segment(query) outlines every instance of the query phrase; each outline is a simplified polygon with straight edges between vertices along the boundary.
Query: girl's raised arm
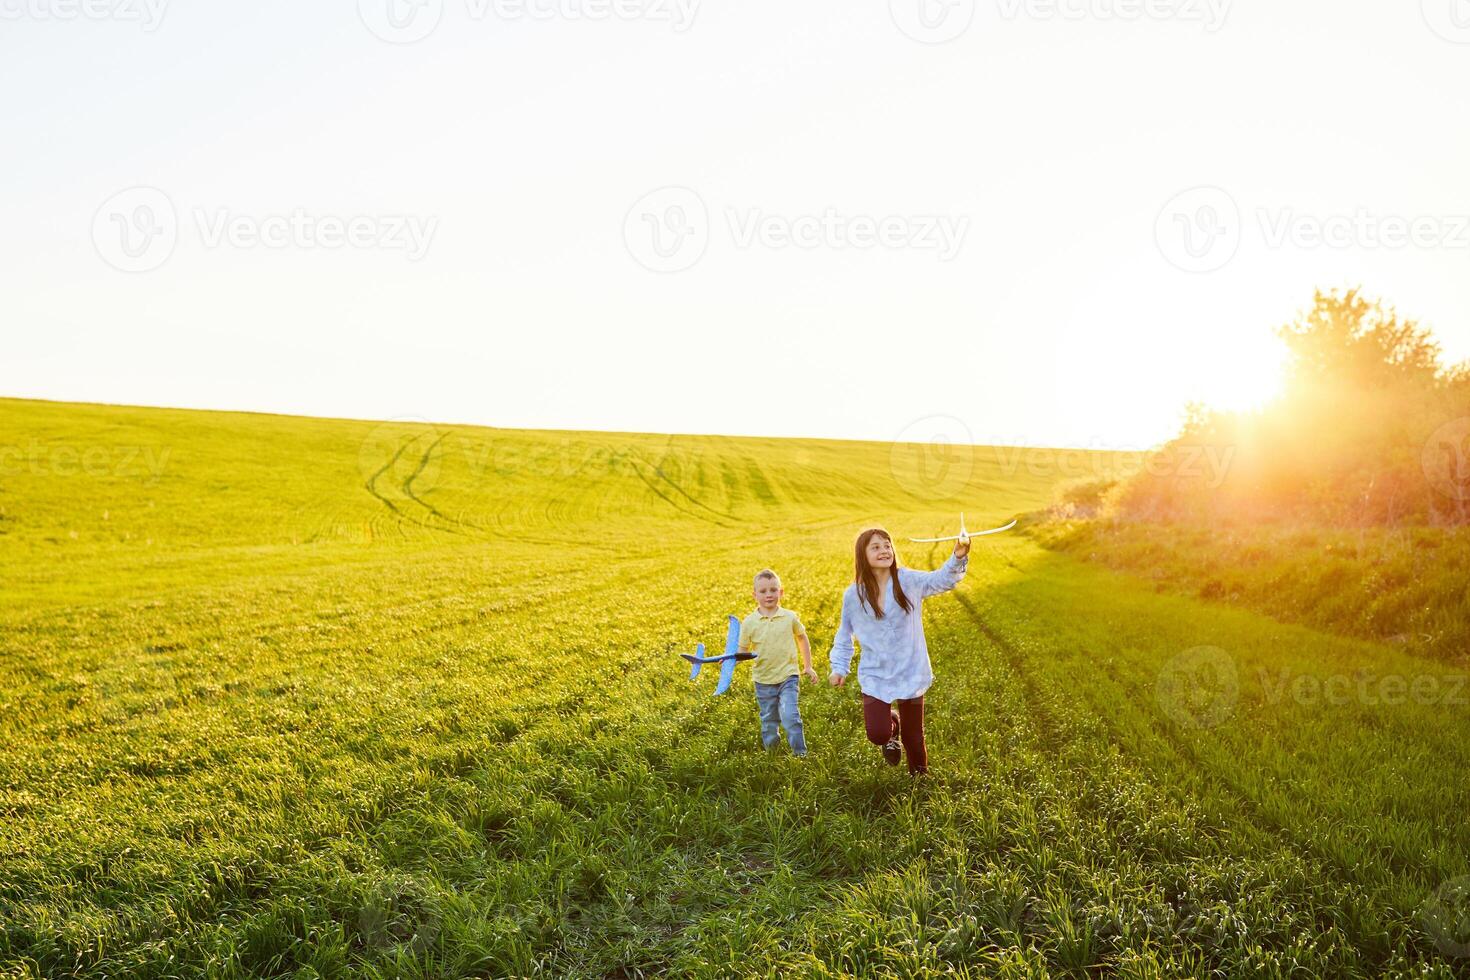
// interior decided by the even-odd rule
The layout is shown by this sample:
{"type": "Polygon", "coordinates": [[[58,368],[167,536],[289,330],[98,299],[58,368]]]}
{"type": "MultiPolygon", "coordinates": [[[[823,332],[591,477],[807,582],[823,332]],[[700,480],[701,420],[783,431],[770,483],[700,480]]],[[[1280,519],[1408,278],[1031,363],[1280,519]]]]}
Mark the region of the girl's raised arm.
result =
{"type": "Polygon", "coordinates": [[[909,580],[916,588],[920,599],[940,594],[954,589],[964,577],[968,567],[968,555],[961,557],[952,553],[939,569],[929,572],[910,570],[909,580]]]}

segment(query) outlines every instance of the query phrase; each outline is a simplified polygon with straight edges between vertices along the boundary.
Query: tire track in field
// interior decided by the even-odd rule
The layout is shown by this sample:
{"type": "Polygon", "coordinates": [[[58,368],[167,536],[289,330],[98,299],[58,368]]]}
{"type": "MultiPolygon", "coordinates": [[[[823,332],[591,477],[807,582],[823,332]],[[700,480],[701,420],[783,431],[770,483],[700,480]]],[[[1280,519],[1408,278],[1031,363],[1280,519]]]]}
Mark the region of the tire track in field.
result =
{"type": "Polygon", "coordinates": [[[737,521],[741,520],[738,516],[714,508],[700,500],[688,492],[685,487],[664,473],[662,467],[662,460],[668,457],[670,451],[666,451],[658,464],[651,464],[634,454],[629,454],[631,458],[650,466],[656,475],[672,488],[677,493],[698,507],[712,514],[725,519],[737,521]]]}
{"type": "MultiPolygon", "coordinates": [[[[1341,881],[1356,882],[1354,867],[1324,847],[1321,841],[1288,825],[1265,810],[1263,804],[1224,771],[1203,758],[1196,745],[1183,738],[1165,722],[1156,722],[1150,715],[1147,730],[1183,764],[1188,774],[1212,791],[1218,804],[1231,809],[1241,823],[1248,824],[1263,837],[1285,845],[1300,858],[1315,858],[1335,868],[1341,881]]],[[[1102,712],[1098,711],[1097,716],[1118,747],[1126,750],[1130,743],[1123,731],[1102,712]]],[[[1393,853],[1383,857],[1384,865],[1400,875],[1412,870],[1393,853]]],[[[1199,804],[1201,800],[1196,794],[1173,792],[1171,796],[1199,804]]],[[[1135,748],[1129,752],[1148,768],[1150,760],[1135,748]]],[[[1166,781],[1165,793],[1171,781],[1166,781]]]]}
{"type": "MultiPolygon", "coordinates": [[[[1263,811],[1259,804],[1215,768],[1203,765],[1197,752],[1171,732],[1158,730],[1151,724],[1148,731],[1155,732],[1189,769],[1190,774],[1214,791],[1214,809],[1230,812],[1225,825],[1216,829],[1235,838],[1238,826],[1247,825],[1262,840],[1290,852],[1309,869],[1320,861],[1339,870],[1338,882],[1357,882],[1350,867],[1263,811]]],[[[1044,707],[1038,688],[1015,644],[986,624],[972,603],[963,596],[956,596],[969,619],[1001,652],[1005,665],[1020,683],[1025,704],[1042,731],[1043,746],[1053,757],[1061,755],[1061,745],[1077,742],[1077,737],[1064,737],[1053,713],[1044,707]]],[[[1142,765],[1137,774],[1164,796],[1184,805],[1202,806],[1201,796],[1180,786],[1174,779],[1158,779],[1160,760],[1144,755],[1118,727],[1083,694],[1088,717],[1097,719],[1114,745],[1142,765]]],[[[1269,845],[1258,853],[1267,858],[1271,852],[1269,845]]]]}
{"type": "Polygon", "coordinates": [[[382,534],[386,536],[396,535],[401,539],[407,539],[403,526],[404,522],[417,523],[402,512],[393,501],[379,492],[377,488],[377,481],[397,463],[413,440],[402,443],[385,464],[369,476],[364,486],[371,495],[387,508],[394,517],[386,525],[387,531],[380,517],[369,517],[367,524],[368,533],[371,540],[382,534]]]}
{"type": "MultiPolygon", "coordinates": [[[[679,494],[697,506],[717,516],[731,520],[739,521],[742,519],[737,515],[719,510],[707,504],[689,492],[684,485],[667,475],[663,470],[663,462],[673,452],[671,443],[665,449],[659,463],[654,466],[655,473],[679,494]]],[[[729,446],[727,451],[740,456],[739,450],[733,446],[729,446]]],[[[699,465],[702,471],[703,464],[700,460],[699,465]]]]}
{"type": "Polygon", "coordinates": [[[441,434],[426,448],[413,472],[406,478],[401,487],[406,496],[440,519],[450,524],[483,532],[485,529],[479,525],[449,517],[416,494],[413,489],[413,483],[424,471],[432,460],[433,451],[451,434],[447,432],[441,434]]]}
{"type": "MultiPolygon", "coordinates": [[[[717,518],[680,506],[678,502],[667,494],[635,464],[633,471],[646,486],[683,516],[689,517],[722,527],[731,528],[740,526],[729,522],[735,519],[728,515],[721,515],[717,518]]],[[[690,496],[665,476],[655,466],[631,453],[628,458],[635,463],[647,466],[686,497],[690,496]]],[[[712,510],[705,505],[699,504],[707,510],[712,510]]],[[[720,514],[716,511],[711,512],[715,514],[720,514]]],[[[695,500],[696,505],[701,502],[695,500]]]]}
{"type": "MultiPolygon", "coordinates": [[[[1189,789],[1191,783],[1200,783],[1210,792],[1214,807],[1228,812],[1228,823],[1219,830],[1238,840],[1237,826],[1246,825],[1263,840],[1295,856],[1305,867],[1324,871],[1331,869],[1336,883],[1370,890],[1383,888],[1386,883],[1376,883],[1358,876],[1359,863],[1351,863],[1333,851],[1318,833],[1289,825],[1266,810],[1263,804],[1222,769],[1207,762],[1201,755],[1196,745],[1183,738],[1165,722],[1155,723],[1150,715],[1148,729],[1184,765],[1188,780],[1158,779],[1151,780],[1163,793],[1179,802],[1203,807],[1206,799],[1189,789]]],[[[1392,884],[1401,885],[1418,870],[1391,849],[1385,849],[1379,856],[1392,884]]],[[[1130,749],[1118,727],[1099,710],[1097,715],[1117,746],[1139,761],[1146,772],[1159,766],[1161,761],[1153,761],[1136,748],[1130,749]]],[[[1375,910],[1359,905],[1357,897],[1343,897],[1342,901],[1352,903],[1362,921],[1370,920],[1375,910]]],[[[1414,920],[1417,908],[1400,909],[1406,922],[1414,920]]],[[[1370,958],[1369,962],[1380,969],[1383,965],[1380,960],[1370,958]]],[[[1260,853],[1267,858],[1271,855],[1268,848],[1260,853]]],[[[1361,937],[1355,937],[1357,945],[1361,946],[1361,937]]]]}
{"type": "MultiPolygon", "coordinates": [[[[370,797],[332,800],[334,811],[346,829],[325,828],[308,823],[290,826],[296,841],[307,858],[329,852],[337,841],[359,839],[388,825],[394,816],[410,809],[422,796],[421,790],[409,784],[387,782],[375,786],[370,797]]],[[[442,752],[426,759],[384,762],[384,766],[395,771],[419,771],[436,782],[473,773],[494,775],[503,771],[498,764],[486,764],[471,739],[474,734],[495,738],[499,730],[490,724],[460,732],[454,752],[442,752]]],[[[589,577],[564,590],[553,592],[531,590],[507,600],[506,611],[543,607],[548,597],[569,599],[604,589],[606,582],[589,577]]],[[[125,911],[120,934],[125,945],[146,942],[147,932],[131,930],[131,913],[159,893],[140,888],[117,907],[125,911]]],[[[590,661],[574,682],[578,706],[607,685],[607,678],[601,667],[590,661]]],[[[235,896],[233,886],[211,879],[200,889],[213,915],[218,917],[235,896]]],[[[437,638],[475,629],[478,619],[474,616],[429,622],[428,634],[437,638]]],[[[351,757],[359,751],[348,739],[335,737],[315,749],[322,760],[351,757]]],[[[624,580],[625,585],[640,583],[666,574],[662,561],[653,561],[624,580]]],[[[267,864],[270,871],[288,877],[299,869],[301,862],[267,864]]],[[[555,710],[546,712],[521,734],[558,722],[555,710]]],[[[563,579],[563,572],[551,572],[529,581],[532,586],[563,579]]],[[[421,634],[411,628],[386,640],[396,645],[421,634]]],[[[205,871],[207,862],[186,862],[182,869],[205,871]]],[[[504,701],[516,700],[514,689],[495,693],[504,701]]],[[[429,595],[424,598],[431,602],[440,596],[429,595]]]]}
{"type": "MultiPolygon", "coordinates": [[[[451,527],[440,527],[417,518],[401,509],[390,499],[379,492],[377,485],[380,478],[399,462],[408,448],[420,440],[416,435],[402,442],[387,462],[370,476],[364,485],[368,492],[396,516],[395,527],[402,536],[401,523],[413,524],[432,531],[453,533],[465,535],[464,531],[451,527]]],[[[441,435],[424,454],[414,472],[400,488],[404,490],[408,497],[438,516],[443,517],[437,510],[420,499],[409,489],[409,484],[427,467],[429,459],[428,453],[446,436],[441,435]]]]}
{"type": "MultiPolygon", "coordinates": [[[[1064,739],[1055,715],[1043,705],[1040,693],[1033,679],[1023,665],[1024,659],[1016,645],[997,631],[986,622],[972,601],[956,589],[953,594],[969,620],[1000,654],[1004,665],[1019,685],[1021,695],[1029,713],[1035,720],[1042,745],[1051,755],[1058,755],[1064,739]]],[[[927,557],[929,565],[934,566],[939,543],[930,543],[927,557]]]]}
{"type": "MultiPolygon", "coordinates": [[[[1065,740],[1054,714],[1043,706],[1039,689],[1016,645],[986,623],[973,602],[958,593],[956,597],[969,619],[981,633],[998,648],[1008,669],[1018,679],[1028,711],[1036,718],[1044,744],[1053,755],[1058,754],[1065,740]]],[[[1213,770],[1202,765],[1198,756],[1171,733],[1150,726],[1169,747],[1198,773],[1210,773],[1216,775],[1223,791],[1221,802],[1232,806],[1242,818],[1265,837],[1286,837],[1300,853],[1301,847],[1287,829],[1262,812],[1255,802],[1213,770]]],[[[1088,711],[1089,716],[1097,719],[1120,749],[1126,749],[1129,744],[1117,726],[1102,711],[1088,711]]],[[[1150,761],[1135,750],[1128,753],[1144,764],[1146,772],[1150,761]]],[[[1190,802],[1199,802],[1192,794],[1188,794],[1190,802]]],[[[1084,694],[1081,700],[1092,705],[1084,694]]]]}
{"type": "MultiPolygon", "coordinates": [[[[977,765],[984,760],[983,742],[992,742],[996,754],[994,776],[1006,788],[999,791],[1033,800],[1037,841],[1057,852],[1109,854],[1104,860],[1119,861],[1139,857],[1135,880],[1162,886],[1172,862],[1162,857],[1143,859],[1117,825],[1148,813],[1147,803],[1131,798],[1122,817],[1109,812],[1100,800],[1120,778],[1135,778],[1148,783],[1152,800],[1161,801],[1168,798],[1144,773],[1090,758],[1089,739],[1097,737],[1084,714],[1059,713],[1047,705],[1058,693],[1037,682],[1022,646],[983,621],[982,611],[966,596],[956,595],[970,623],[995,645],[1002,656],[987,660],[997,671],[974,671],[962,679],[957,704],[967,697],[996,708],[989,713],[994,735],[984,736],[974,750],[977,765]],[[1044,770],[1046,790],[1038,795],[1030,791],[1044,770]],[[995,684],[1006,694],[1001,698],[985,690],[995,684]],[[1109,833],[1096,830],[1099,818],[1107,821],[1109,833]],[[1019,736],[1025,748],[1007,743],[1019,736]]],[[[1208,856],[1208,846],[1197,846],[1188,853],[1201,859],[1208,856]]],[[[952,630],[946,639],[954,643],[955,635],[952,630]]],[[[965,628],[962,618],[954,624],[965,628]]]]}
{"type": "Polygon", "coordinates": [[[368,492],[395,514],[401,514],[396,505],[390,500],[378,492],[376,485],[379,478],[389,469],[397,463],[407,448],[416,439],[403,442],[385,464],[372,474],[368,478],[364,485],[368,492]]]}
{"type": "MultiPolygon", "coordinates": [[[[1319,860],[1339,871],[1338,881],[1355,882],[1353,868],[1312,839],[1305,837],[1264,810],[1262,804],[1223,771],[1206,763],[1196,748],[1165,724],[1158,724],[1150,717],[1147,730],[1182,763],[1190,775],[1212,791],[1217,805],[1232,811],[1237,823],[1248,825],[1265,840],[1274,840],[1304,860],[1319,860]]],[[[963,596],[957,596],[961,605],[979,630],[1000,649],[1010,669],[1020,680],[1028,707],[1048,731],[1051,745],[1058,748],[1062,742],[1054,717],[1040,705],[1037,688],[1015,646],[984,622],[971,602],[963,596]]],[[[1088,715],[1099,722],[1114,744],[1142,764],[1145,774],[1156,769],[1162,760],[1151,759],[1137,748],[1138,732],[1132,739],[1084,694],[1079,697],[1089,708],[1088,715]]],[[[1193,792],[1180,792],[1172,780],[1153,780],[1166,795],[1179,801],[1199,805],[1203,800],[1193,792]]],[[[1404,873],[1396,859],[1386,863],[1397,872],[1404,873]]],[[[1120,690],[1120,696],[1129,697],[1129,692],[1120,690]]]]}
{"type": "Polygon", "coordinates": [[[1043,705],[1041,695],[1031,675],[1024,667],[1024,660],[1015,644],[986,623],[974,603],[956,590],[955,598],[970,621],[999,652],[1006,668],[1018,683],[1023,700],[1031,717],[1035,719],[1042,746],[1052,755],[1058,755],[1065,740],[1061,728],[1053,712],[1043,705]]]}
{"type": "MultiPolygon", "coordinates": [[[[1204,763],[1198,752],[1165,725],[1154,724],[1150,715],[1147,733],[1157,738],[1178,760],[1182,761],[1191,777],[1204,783],[1219,794],[1218,802],[1234,810],[1242,823],[1247,823],[1267,838],[1285,838],[1293,844],[1297,843],[1287,828],[1261,810],[1258,803],[1228,780],[1215,768],[1204,763]]],[[[1139,761],[1147,770],[1159,764],[1142,753],[1136,745],[1136,737],[1132,738],[1105,712],[1095,709],[1095,715],[1115,746],[1139,761]]],[[[1183,802],[1201,802],[1194,793],[1168,793],[1183,802]]],[[[1119,690],[1119,697],[1132,698],[1127,690],[1119,690]]],[[[1168,785],[1173,781],[1164,781],[1165,793],[1169,792],[1168,785]]]]}
{"type": "Polygon", "coordinates": [[[419,442],[421,437],[415,436],[406,440],[386,463],[369,480],[369,491],[383,503],[404,523],[409,523],[434,531],[453,534],[475,540],[484,540],[498,536],[507,540],[553,542],[555,538],[539,538],[504,527],[498,531],[475,521],[461,519],[447,514],[428,501],[413,486],[434,460],[434,452],[452,433],[447,432],[439,435],[420,455],[416,466],[399,487],[407,498],[447,526],[443,526],[422,520],[403,510],[377,490],[377,480],[400,461],[409,448],[419,442]]]}
{"type": "Polygon", "coordinates": [[[772,477],[760,463],[756,453],[740,449],[732,445],[732,451],[746,462],[746,487],[764,509],[778,506],[783,502],[782,496],[778,491],[772,477]]]}

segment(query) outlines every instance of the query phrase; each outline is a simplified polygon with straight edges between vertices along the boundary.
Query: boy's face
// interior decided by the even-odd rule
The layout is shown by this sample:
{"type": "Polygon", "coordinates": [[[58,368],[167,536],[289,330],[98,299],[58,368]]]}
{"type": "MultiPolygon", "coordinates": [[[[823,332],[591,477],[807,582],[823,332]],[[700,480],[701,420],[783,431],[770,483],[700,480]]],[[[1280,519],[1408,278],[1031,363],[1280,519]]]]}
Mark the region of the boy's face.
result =
{"type": "Polygon", "coordinates": [[[880,534],[875,534],[869,540],[865,548],[867,561],[870,567],[877,568],[890,568],[894,563],[894,551],[892,541],[880,534]]]}
{"type": "Polygon", "coordinates": [[[754,584],[754,596],[761,610],[768,612],[778,609],[784,590],[775,579],[763,578],[754,584]]]}

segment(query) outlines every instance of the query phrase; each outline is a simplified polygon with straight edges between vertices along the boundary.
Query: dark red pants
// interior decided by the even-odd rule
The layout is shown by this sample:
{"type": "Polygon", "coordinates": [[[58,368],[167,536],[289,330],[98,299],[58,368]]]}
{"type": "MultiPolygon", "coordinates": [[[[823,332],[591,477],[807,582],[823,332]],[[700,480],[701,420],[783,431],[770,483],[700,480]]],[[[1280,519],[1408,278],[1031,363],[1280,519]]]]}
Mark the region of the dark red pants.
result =
{"type": "Polygon", "coordinates": [[[876,745],[885,745],[893,736],[892,708],[898,708],[900,737],[910,774],[927,772],[927,755],[923,732],[924,706],[924,697],[896,701],[891,705],[868,695],[863,695],[863,709],[867,738],[876,745]]]}

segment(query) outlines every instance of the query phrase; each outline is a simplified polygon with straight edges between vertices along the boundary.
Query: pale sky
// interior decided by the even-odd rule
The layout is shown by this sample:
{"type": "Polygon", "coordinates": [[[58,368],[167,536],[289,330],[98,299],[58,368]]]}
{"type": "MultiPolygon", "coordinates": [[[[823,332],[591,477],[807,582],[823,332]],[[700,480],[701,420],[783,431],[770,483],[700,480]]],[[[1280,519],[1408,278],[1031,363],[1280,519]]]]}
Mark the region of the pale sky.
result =
{"type": "Polygon", "coordinates": [[[0,0],[1,395],[523,427],[869,438],[969,437],[979,442],[1138,448],[1172,434],[1186,400],[1245,406],[1270,394],[1282,354],[1272,331],[1310,301],[1313,289],[1359,284],[1434,330],[1451,361],[1470,357],[1470,3],[1465,0],[740,0],[254,0],[0,0]]]}

